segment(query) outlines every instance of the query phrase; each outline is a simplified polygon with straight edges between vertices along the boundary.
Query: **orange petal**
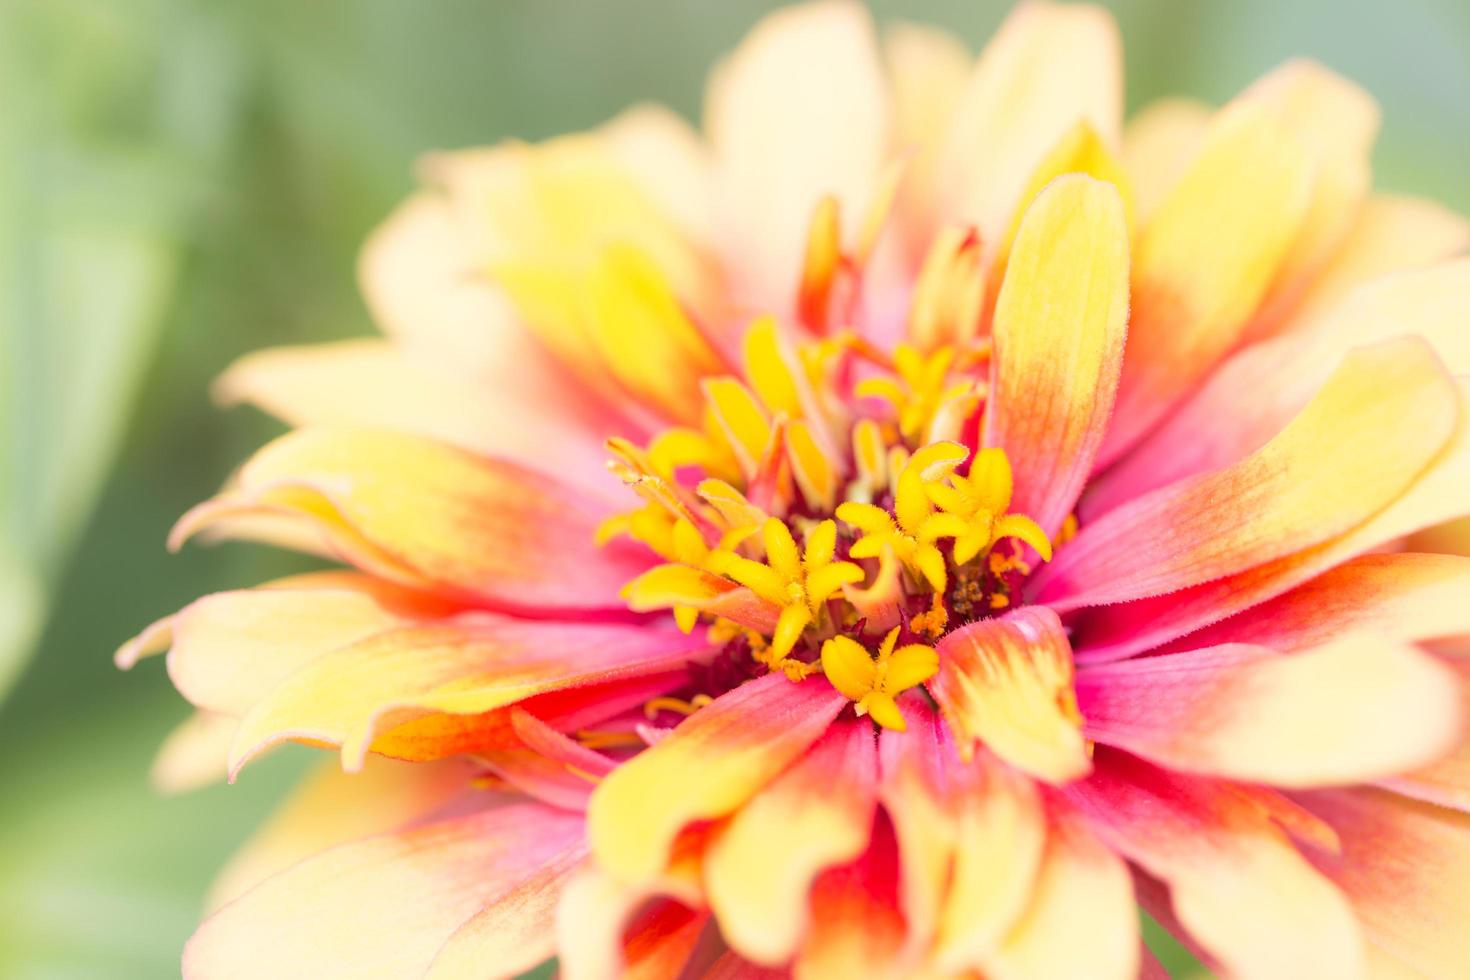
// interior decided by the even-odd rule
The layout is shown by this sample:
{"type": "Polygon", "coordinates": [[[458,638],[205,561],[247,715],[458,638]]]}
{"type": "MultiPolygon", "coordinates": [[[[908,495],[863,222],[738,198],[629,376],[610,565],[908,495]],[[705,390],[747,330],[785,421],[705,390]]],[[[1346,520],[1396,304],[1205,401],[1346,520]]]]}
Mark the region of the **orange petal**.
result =
{"type": "Polygon", "coordinates": [[[1168,886],[1174,912],[1192,937],[1232,976],[1361,976],[1363,945],[1352,911],[1339,891],[1307,863],[1270,819],[1221,784],[1175,777],[1115,753],[1098,752],[1095,776],[1068,788],[1067,793],[1099,838],[1168,886]]]}
{"type": "Polygon", "coordinates": [[[465,793],[474,774],[472,767],[460,761],[412,764],[373,757],[360,773],[345,775],[333,761],[317,767],[235,853],[213,881],[205,905],[210,911],[221,907],[267,879],[316,854],[343,843],[393,831],[427,815],[465,793]]]}
{"type": "Polygon", "coordinates": [[[493,962],[514,974],[537,964],[555,951],[545,899],[527,902],[528,894],[553,892],[582,853],[581,822],[578,817],[528,804],[499,808],[339,846],[307,860],[269,880],[219,911],[199,928],[184,951],[185,976],[217,978],[316,978],[348,972],[384,976],[417,976],[430,966],[443,943],[465,922],[496,914],[508,930],[493,962]]]}
{"type": "Polygon", "coordinates": [[[1109,185],[1078,175],[1060,177],[1038,196],[1021,224],[994,316],[994,385],[986,442],[1004,449],[1014,465],[1015,492],[1011,509],[1033,518],[1048,534],[1054,534],[1077,501],[1103,438],[1121,368],[1128,313],[1128,232],[1120,198],[1109,185]]]}
{"type": "MultiPolygon", "coordinates": [[[[1094,662],[1121,658],[1147,650],[1274,597],[1351,558],[1376,549],[1419,530],[1470,513],[1470,496],[1463,491],[1470,482],[1470,426],[1462,422],[1451,440],[1404,493],[1365,522],[1315,548],[1282,557],[1270,563],[1168,595],[1090,611],[1077,650],[1078,661],[1094,662]]],[[[1470,418],[1470,380],[1456,379],[1462,417],[1470,418]]]]}
{"type": "Polygon", "coordinates": [[[557,482],[506,462],[481,458],[443,444],[380,430],[301,430],[270,443],[245,465],[232,489],[185,515],[174,531],[175,545],[223,515],[243,513],[280,514],[316,530],[335,552],[362,568],[406,585],[513,606],[557,609],[622,608],[617,590],[648,563],[616,548],[598,550],[593,539],[602,514],[597,506],[557,482]]]}
{"type": "Polygon", "coordinates": [[[726,815],[740,806],[807,750],[848,702],[821,677],[793,684],[778,672],[735,688],[681,723],[672,734],[616,770],[594,792],[588,814],[589,832],[598,862],[616,877],[632,882],[648,881],[665,869],[675,837],[687,824],[726,815]]]}
{"type": "Polygon", "coordinates": [[[1047,831],[1046,845],[1030,903],[997,952],[989,957],[984,975],[1002,980],[1042,977],[1134,978],[1138,972],[1140,940],[1127,865],[1099,842],[1078,819],[1057,812],[1047,831]]]}
{"type": "Polygon", "coordinates": [[[1454,746],[1460,731],[1459,705],[1454,675],[1414,648],[1370,636],[1349,638],[1311,651],[1282,655],[1261,647],[1231,646],[1145,658],[1086,669],[1078,677],[1078,694],[1090,737],[1176,769],[1283,786],[1315,786],[1367,781],[1399,773],[1430,762],[1454,746]]]}
{"type": "Polygon", "coordinates": [[[1332,824],[1344,841],[1341,855],[1318,854],[1317,865],[1346,893],[1368,936],[1396,959],[1413,968],[1414,976],[1457,976],[1470,960],[1470,943],[1463,928],[1464,910],[1470,906],[1470,816],[1367,788],[1304,794],[1301,801],[1332,824]]]}
{"type": "Polygon", "coordinates": [[[977,740],[1006,761],[1043,780],[1059,784],[1086,774],[1090,766],[1074,698],[1071,649],[1064,629],[1056,614],[1046,607],[1031,607],[1013,611],[1004,617],[975,622],[951,632],[939,641],[940,670],[929,686],[963,751],[977,740]]]}
{"type": "Polygon", "coordinates": [[[1114,460],[1148,430],[1236,343],[1300,230],[1312,190],[1313,159],[1272,114],[1256,105],[1238,102],[1222,111],[1189,169],[1140,234],[1133,258],[1133,285],[1129,340],[1115,417],[1101,456],[1104,463],[1114,460]]]}
{"type": "Polygon", "coordinates": [[[442,715],[476,716],[553,691],[667,673],[705,645],[698,639],[636,625],[558,623],[481,614],[452,625],[412,627],[377,634],[362,641],[317,657],[277,686],[243,718],[231,754],[232,773],[269,747],[291,739],[341,746],[344,768],[357,768],[379,734],[415,720],[442,715]]]}
{"type": "Polygon", "coordinates": [[[1340,565],[1276,598],[1173,643],[1170,649],[1198,649],[1226,644],[1258,644],[1282,653],[1317,646],[1356,632],[1369,632],[1389,640],[1416,641],[1470,634],[1470,606],[1459,600],[1470,592],[1470,558],[1436,554],[1399,553],[1366,555],[1340,565]]]}
{"type": "Polygon", "coordinates": [[[723,937],[749,961],[771,965],[783,964],[795,953],[807,925],[808,896],[814,879],[824,869],[856,859],[868,845],[877,790],[876,745],[870,722],[835,723],[811,750],[741,808],[709,848],[704,871],[709,903],[716,913],[723,937]]]}
{"type": "MultiPolygon", "coordinates": [[[[447,442],[472,451],[508,458],[520,464],[577,476],[580,485],[613,489],[606,477],[602,441],[608,434],[567,409],[577,396],[568,382],[565,396],[543,389],[535,394],[536,412],[526,412],[527,400],[512,401],[505,385],[473,378],[464,370],[451,370],[432,357],[413,357],[402,347],[384,340],[358,339],[326,344],[261,350],[237,360],[214,384],[215,398],[227,404],[250,403],[294,426],[350,426],[383,427],[447,442]]],[[[518,359],[500,367],[506,375],[525,362],[518,359]]]]}
{"type": "Polygon", "coordinates": [[[824,195],[834,195],[842,212],[853,219],[862,214],[876,190],[888,147],[890,115],[871,19],[859,4],[823,3],[788,8],[765,17],[712,77],[703,114],[716,161],[717,190],[729,242],[729,260],[737,273],[736,290],[744,305],[766,314],[792,310],[812,206],[824,195]]]}
{"type": "Polygon", "coordinates": [[[1017,6],[984,49],[951,117],[949,136],[940,157],[940,178],[946,219],[978,224],[982,241],[999,244],[1029,180],[1047,154],[1079,120],[1087,122],[1108,146],[1116,145],[1121,124],[1122,76],[1120,41],[1112,16],[1099,7],[1036,2],[1017,6]]]}
{"type": "Polygon", "coordinates": [[[1248,347],[1226,360],[1207,382],[1126,457],[1090,487],[1084,514],[1092,518],[1146,491],[1190,475],[1229,466],[1267,443],[1305,406],[1352,349],[1417,333],[1431,344],[1453,375],[1470,371],[1470,337],[1461,327],[1470,315],[1470,261],[1462,260],[1387,276],[1359,288],[1313,321],[1300,324],[1292,334],[1248,347]]]}
{"type": "Polygon", "coordinates": [[[1460,411],[1456,389],[1430,348],[1422,340],[1408,338],[1351,354],[1313,400],[1280,434],[1251,456],[1228,469],[1187,478],[1129,502],[1087,526],[1038,575],[1033,584],[1038,598],[1059,609],[1116,603],[1167,593],[1242,571],[1327,541],[1359,524],[1404,493],[1455,432],[1460,411]]]}

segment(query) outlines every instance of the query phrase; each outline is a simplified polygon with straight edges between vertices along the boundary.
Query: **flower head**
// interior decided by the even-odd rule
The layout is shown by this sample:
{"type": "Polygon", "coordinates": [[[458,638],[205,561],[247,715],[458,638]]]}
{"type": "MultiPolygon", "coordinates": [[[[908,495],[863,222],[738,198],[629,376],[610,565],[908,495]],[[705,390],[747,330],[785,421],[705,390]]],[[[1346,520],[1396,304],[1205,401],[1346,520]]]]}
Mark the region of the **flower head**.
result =
{"type": "Polygon", "coordinates": [[[1427,204],[1369,194],[1366,162],[1377,112],[1362,91],[1315,64],[1289,63],[1218,111],[1171,101],[1122,126],[1117,40],[1109,16],[1094,7],[1023,4],[974,64],[950,38],[907,27],[878,44],[860,6],[820,2],[765,20],[715,78],[703,138],[660,110],[638,109],[590,135],[433,157],[430,181],[368,244],[363,284],[390,339],[257,354],[230,371],[221,387],[301,426],[249,461],[219,496],[185,515],[176,534],[260,539],[327,555],[350,567],[204,598],[145,631],[118,659],[169,648],[170,673],[229,772],[286,739],[340,748],[335,768],[229,870],[215,912],[185,953],[189,976],[513,975],[555,954],[566,976],[742,974],[759,966],[806,976],[1136,976],[1138,903],[1231,975],[1354,977],[1383,962],[1450,976],[1465,965],[1453,919],[1470,878],[1469,792],[1459,728],[1463,665],[1419,644],[1470,632],[1467,559],[1399,548],[1409,534],[1470,512],[1464,329],[1467,224],[1427,204]]]}

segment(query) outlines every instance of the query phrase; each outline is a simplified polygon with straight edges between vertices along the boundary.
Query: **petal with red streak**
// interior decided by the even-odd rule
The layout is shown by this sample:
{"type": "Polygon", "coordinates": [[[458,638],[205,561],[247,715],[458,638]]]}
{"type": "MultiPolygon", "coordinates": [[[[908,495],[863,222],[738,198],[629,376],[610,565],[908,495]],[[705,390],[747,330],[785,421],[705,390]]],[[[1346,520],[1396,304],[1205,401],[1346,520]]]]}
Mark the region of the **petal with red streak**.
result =
{"type": "Polygon", "coordinates": [[[1316,855],[1317,866],[1346,893],[1370,940],[1422,975],[1450,977],[1460,975],[1470,958],[1470,941],[1464,928],[1465,911],[1470,905],[1470,816],[1367,788],[1302,794],[1299,800],[1334,826],[1344,842],[1340,856],[1316,855]]]}
{"type": "Polygon", "coordinates": [[[1260,810],[1220,784],[1176,777],[1115,753],[1098,751],[1094,776],[1067,788],[1066,795],[1104,842],[1168,886],[1174,912],[1184,927],[1229,974],[1243,976],[1308,976],[1355,977],[1363,973],[1363,943],[1353,913],[1343,895],[1308,863],[1260,810]]]}
{"type": "Polygon", "coordinates": [[[1360,524],[1406,492],[1450,439],[1461,420],[1456,387],[1429,346],[1420,339],[1405,338],[1349,355],[1316,397],[1283,431],[1253,455],[1224,470],[1187,478],[1129,502],[1088,525],[1038,574],[1033,586],[1037,599],[1061,610],[1118,603],[1172,592],[1234,574],[1328,541],[1360,524]]]}
{"type": "Polygon", "coordinates": [[[1078,662],[1102,662],[1124,658],[1160,645],[1273,598],[1347,560],[1423,529],[1470,513],[1470,497],[1463,489],[1470,484],[1470,423],[1470,380],[1456,379],[1462,421],[1451,440],[1403,494],[1365,522],[1319,546],[1228,577],[1198,585],[1176,593],[1089,612],[1079,627],[1078,662]]]}
{"type": "Polygon", "coordinates": [[[594,533],[603,514],[597,504],[555,481],[507,462],[481,458],[446,445],[393,432],[369,430],[301,430],[270,443],[245,465],[234,484],[219,497],[196,508],[180,520],[173,539],[176,544],[221,517],[239,513],[280,515],[315,530],[333,551],[359,567],[405,585],[511,607],[546,609],[623,608],[617,590],[650,563],[618,548],[597,549],[594,533]]]}
{"type": "Polygon", "coordinates": [[[1359,287],[1313,319],[1302,323],[1290,334],[1250,346],[1228,358],[1200,388],[1125,458],[1090,486],[1082,509],[1089,520],[1154,488],[1191,475],[1231,465],[1265,445],[1302,409],[1353,349],[1416,333],[1430,343],[1453,375],[1470,371],[1470,336],[1461,328],[1470,314],[1470,261],[1461,260],[1385,276],[1359,287]]]}
{"type": "MultiPolygon", "coordinates": [[[[576,624],[516,619],[490,614],[473,614],[452,625],[412,627],[381,633],[314,659],[269,692],[243,717],[231,754],[232,772],[270,746],[291,739],[341,746],[344,767],[356,768],[379,734],[424,717],[481,715],[550,692],[666,674],[702,647],[704,641],[667,630],[619,624],[576,624]]],[[[445,749],[464,750],[450,743],[445,749]]]]}
{"type": "Polygon", "coordinates": [[[929,686],[963,752],[977,741],[1009,763],[1041,779],[1060,784],[1085,774],[1090,767],[1075,703],[1071,649],[1064,629],[1056,614],[1045,607],[1027,607],[1001,617],[972,623],[946,634],[937,645],[940,667],[929,686]]]}
{"type": "Polygon", "coordinates": [[[1012,510],[1033,518],[1049,534],[1055,534],[1079,497],[1104,436],[1121,368],[1128,313],[1128,233],[1121,200],[1111,186],[1077,174],[1050,183],[1027,212],[1013,249],[995,311],[992,401],[987,417],[987,443],[1004,448],[1015,470],[1012,510]]]}
{"type": "Polygon", "coordinates": [[[1258,644],[1283,653],[1320,645],[1356,632],[1370,632],[1385,638],[1403,641],[1421,641],[1470,634],[1470,605],[1461,600],[1470,593],[1470,558],[1439,554],[1397,553],[1365,555],[1340,565],[1267,602],[1172,643],[1165,650],[1198,649],[1226,644],[1258,644]]]}

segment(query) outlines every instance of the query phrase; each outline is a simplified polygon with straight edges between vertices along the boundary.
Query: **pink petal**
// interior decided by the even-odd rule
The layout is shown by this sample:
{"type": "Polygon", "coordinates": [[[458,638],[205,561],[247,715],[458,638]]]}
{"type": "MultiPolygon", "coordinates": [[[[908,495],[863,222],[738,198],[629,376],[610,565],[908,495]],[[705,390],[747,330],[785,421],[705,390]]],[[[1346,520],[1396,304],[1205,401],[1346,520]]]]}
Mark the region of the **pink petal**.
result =
{"type": "Polygon", "coordinates": [[[1237,573],[1314,546],[1346,532],[1402,495],[1455,432],[1461,414],[1456,389],[1430,348],[1421,340],[1406,339],[1350,355],[1310,404],[1287,428],[1252,456],[1227,469],[1182,480],[1127,503],[1087,526],[1039,572],[1033,585],[1037,599],[1061,610],[1123,602],[1169,593],[1237,573]]]}
{"type": "Polygon", "coordinates": [[[1356,921],[1344,897],[1297,853],[1288,840],[1254,807],[1218,784],[1175,777],[1115,753],[1098,752],[1096,774],[1067,788],[1066,794],[1101,839],[1169,887],[1173,909],[1183,926],[1231,975],[1353,977],[1363,973],[1363,948],[1356,921]]]}
{"type": "Polygon", "coordinates": [[[1078,676],[1078,695],[1089,737],[1178,769],[1274,785],[1307,786],[1360,782],[1397,774],[1432,761],[1450,749],[1460,733],[1460,713],[1453,675],[1417,649],[1365,635],[1304,652],[1282,655],[1261,647],[1229,646],[1151,657],[1084,669],[1078,676]]]}

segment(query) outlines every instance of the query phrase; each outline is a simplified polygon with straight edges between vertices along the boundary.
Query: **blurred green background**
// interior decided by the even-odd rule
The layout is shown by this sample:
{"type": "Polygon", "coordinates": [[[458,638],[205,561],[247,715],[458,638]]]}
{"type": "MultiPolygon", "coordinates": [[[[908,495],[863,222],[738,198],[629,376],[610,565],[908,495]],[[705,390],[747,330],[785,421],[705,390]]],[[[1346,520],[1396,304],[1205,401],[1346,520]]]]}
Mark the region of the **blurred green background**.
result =
{"type": "MultiPolygon", "coordinates": [[[[120,675],[108,659],[119,641],[203,592],[253,583],[296,567],[288,557],[240,546],[165,554],[163,538],[175,516],[213,491],[232,467],[276,428],[250,411],[217,412],[207,398],[208,382],[239,354],[260,346],[349,335],[371,330],[354,284],[354,257],[362,238],[412,186],[412,162],[421,151],[587,128],[636,100],[654,99],[696,116],[704,72],[772,4],[642,0],[590,4],[573,0],[409,0],[208,2],[188,0],[0,0],[0,690],[14,683],[0,710],[0,978],[171,977],[209,877],[300,771],[304,753],[279,755],[249,771],[239,784],[166,799],[149,790],[146,773],[159,739],[187,713],[156,662],[120,675]]],[[[1470,210],[1470,6],[1460,0],[1375,3],[1332,0],[1119,0],[1116,9],[1127,44],[1130,107],[1169,92],[1219,101],[1291,54],[1310,54],[1363,83],[1381,99],[1387,117],[1376,160],[1381,187],[1424,193],[1470,210]]],[[[950,26],[978,49],[1008,4],[975,0],[875,3],[881,21],[900,15],[950,26]]]]}

